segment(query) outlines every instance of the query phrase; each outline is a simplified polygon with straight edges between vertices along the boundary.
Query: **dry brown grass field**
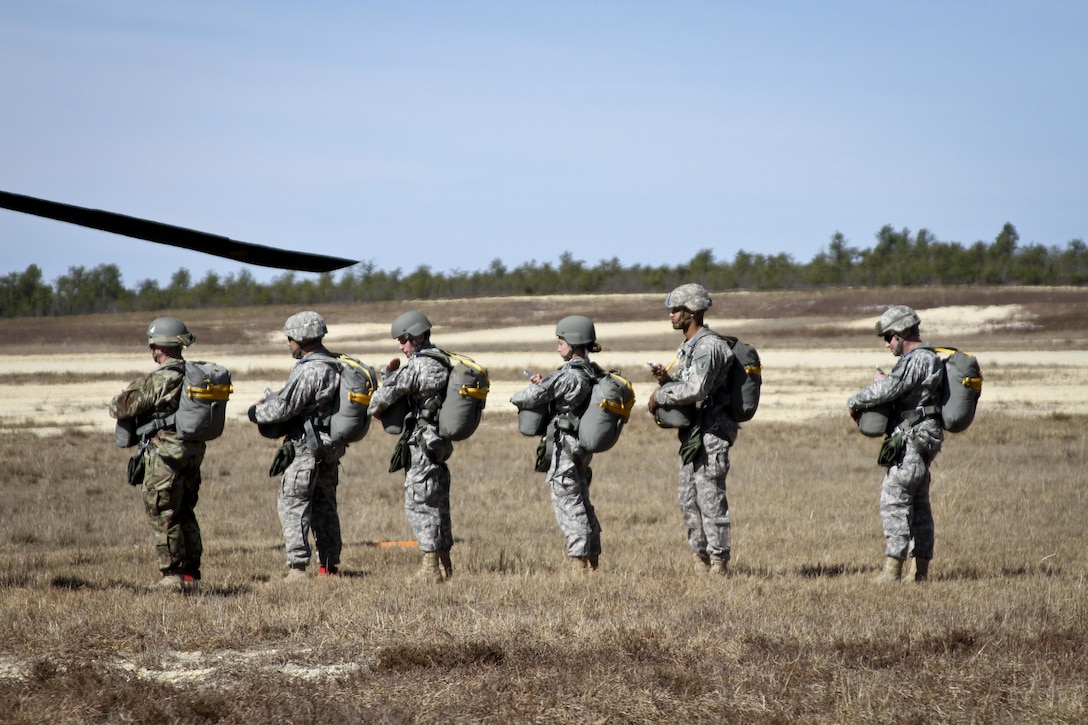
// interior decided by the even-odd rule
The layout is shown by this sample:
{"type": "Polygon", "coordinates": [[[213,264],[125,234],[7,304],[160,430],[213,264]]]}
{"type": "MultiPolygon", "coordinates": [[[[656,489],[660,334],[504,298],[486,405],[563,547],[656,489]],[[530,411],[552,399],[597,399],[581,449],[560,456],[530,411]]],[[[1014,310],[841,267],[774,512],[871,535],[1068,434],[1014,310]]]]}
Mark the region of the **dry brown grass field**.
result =
{"type": "MultiPolygon", "coordinates": [[[[451,459],[455,579],[441,586],[413,582],[419,553],[410,547],[377,545],[412,538],[402,510],[402,475],[386,473],[394,439],[377,427],[343,459],[339,500],[344,537],[343,576],[284,586],[282,540],[275,509],[277,482],[266,474],[276,443],[262,438],[241,416],[263,386],[281,384],[291,363],[278,330],[294,308],[178,311],[199,338],[187,356],[222,361],[236,373],[227,433],[208,447],[198,512],[204,539],[204,583],[199,593],[171,595],[147,589],[157,576],[140,497],[123,479],[128,452],[115,447],[105,404],[129,379],[151,367],[142,338],[149,314],[0,322],[0,458],[4,463],[0,512],[0,722],[403,722],[1072,723],[1088,718],[1088,289],[959,288],[718,294],[707,321],[758,345],[765,364],[764,402],[737,442],[728,483],[734,548],[731,576],[717,580],[693,574],[675,494],[677,440],[645,415],[646,360],[660,360],[678,344],[657,294],[410,302],[436,322],[435,341],[488,365],[493,385],[482,427],[451,459]],[[884,552],[877,505],[882,470],[874,464],[879,441],[860,436],[844,412],[845,397],[871,379],[873,364],[893,364],[870,326],[882,307],[899,301],[919,308],[926,338],[978,354],[987,378],[979,416],[967,432],[951,435],[932,470],[937,549],[928,584],[872,585],[884,552]],[[519,436],[508,395],[522,383],[521,368],[555,366],[552,326],[568,312],[594,316],[604,350],[593,358],[632,377],[641,400],[617,447],[594,458],[593,499],[604,529],[601,571],[588,577],[568,574],[543,475],[531,470],[535,440],[519,436]]],[[[408,305],[389,303],[325,307],[330,345],[379,365],[396,353],[386,324],[408,305]]]]}

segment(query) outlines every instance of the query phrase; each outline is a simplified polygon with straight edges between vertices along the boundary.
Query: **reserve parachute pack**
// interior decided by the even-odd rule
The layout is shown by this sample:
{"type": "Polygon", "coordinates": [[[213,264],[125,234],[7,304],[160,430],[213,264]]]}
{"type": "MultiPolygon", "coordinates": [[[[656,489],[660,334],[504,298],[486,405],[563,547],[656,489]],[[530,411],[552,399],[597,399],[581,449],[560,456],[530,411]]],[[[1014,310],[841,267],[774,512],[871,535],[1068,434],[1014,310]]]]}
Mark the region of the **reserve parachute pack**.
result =
{"type": "Polygon", "coordinates": [[[588,406],[580,419],[578,426],[579,446],[592,453],[606,452],[616,444],[625,425],[629,419],[635,402],[633,386],[615,370],[605,371],[595,364],[591,364],[590,370],[596,379],[590,394],[588,406]]]}
{"type": "Polygon", "coordinates": [[[333,442],[353,443],[362,440],[369,430],[370,418],[367,412],[371,397],[378,384],[378,377],[374,368],[349,355],[330,352],[329,356],[314,354],[307,356],[307,360],[311,359],[337,366],[340,372],[339,394],[333,412],[327,421],[330,431],[330,437],[333,442]]]}
{"type": "Polygon", "coordinates": [[[450,372],[446,395],[438,416],[438,433],[440,437],[452,441],[463,441],[474,433],[479,425],[489,389],[489,376],[487,370],[469,357],[443,350],[439,350],[450,360],[450,372]]]}
{"type": "Polygon", "coordinates": [[[183,380],[176,412],[154,419],[136,429],[135,433],[138,438],[149,436],[161,429],[173,427],[179,440],[205,442],[221,437],[225,426],[226,405],[233,390],[230,371],[215,362],[193,361],[186,360],[172,367],[183,367],[183,380]]]}
{"type": "Polygon", "coordinates": [[[937,354],[943,364],[945,373],[941,399],[941,416],[943,429],[955,433],[965,431],[973,421],[982,390],[983,378],[978,360],[975,356],[952,347],[926,346],[937,354]]]}

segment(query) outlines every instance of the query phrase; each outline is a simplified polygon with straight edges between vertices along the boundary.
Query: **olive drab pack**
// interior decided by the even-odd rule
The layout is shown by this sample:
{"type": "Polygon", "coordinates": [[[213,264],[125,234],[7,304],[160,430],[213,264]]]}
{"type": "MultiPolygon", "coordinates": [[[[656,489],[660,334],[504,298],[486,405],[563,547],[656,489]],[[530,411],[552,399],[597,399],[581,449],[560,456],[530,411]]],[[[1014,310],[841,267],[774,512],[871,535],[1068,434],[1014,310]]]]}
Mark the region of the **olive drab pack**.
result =
{"type": "Polygon", "coordinates": [[[141,437],[148,436],[161,429],[173,427],[179,440],[207,442],[223,434],[226,416],[226,405],[233,390],[230,371],[214,362],[192,361],[187,360],[182,362],[184,375],[176,411],[167,415],[155,418],[135,431],[141,437]]]}
{"type": "Polygon", "coordinates": [[[371,397],[378,384],[378,377],[374,368],[349,355],[330,352],[329,356],[312,354],[305,358],[324,362],[337,366],[340,372],[339,395],[333,411],[328,421],[332,442],[352,443],[363,439],[369,429],[370,418],[367,412],[371,397]]]}
{"type": "Polygon", "coordinates": [[[953,433],[965,431],[973,421],[982,389],[983,378],[977,358],[956,348],[935,346],[927,347],[935,352],[943,364],[945,372],[941,401],[941,416],[943,429],[953,433]]]}
{"type": "Polygon", "coordinates": [[[730,405],[730,415],[736,423],[745,422],[753,418],[759,406],[762,378],[762,367],[759,355],[755,348],[735,337],[722,335],[721,337],[729,344],[734,354],[734,360],[729,373],[730,405]]]}
{"type": "Polygon", "coordinates": [[[592,453],[600,453],[608,450],[616,444],[625,425],[629,418],[635,402],[635,396],[632,384],[615,371],[602,371],[594,366],[599,373],[590,394],[588,406],[582,415],[578,427],[579,446],[592,453]]]}
{"type": "Polygon", "coordinates": [[[489,376],[487,370],[469,357],[442,350],[440,351],[450,359],[451,367],[446,395],[438,416],[438,433],[440,437],[452,441],[461,441],[471,436],[478,427],[486,402],[486,398],[489,391],[489,376]]]}

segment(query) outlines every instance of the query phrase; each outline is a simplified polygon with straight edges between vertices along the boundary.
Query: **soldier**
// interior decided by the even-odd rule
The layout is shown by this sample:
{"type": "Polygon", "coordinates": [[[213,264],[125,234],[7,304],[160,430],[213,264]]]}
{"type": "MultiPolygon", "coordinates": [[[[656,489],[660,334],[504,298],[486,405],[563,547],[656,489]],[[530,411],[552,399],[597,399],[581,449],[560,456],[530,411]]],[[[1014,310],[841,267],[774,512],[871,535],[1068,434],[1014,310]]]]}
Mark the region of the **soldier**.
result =
{"type": "Polygon", "coordinates": [[[695,414],[691,425],[679,429],[681,461],[678,488],[679,505],[683,514],[696,571],[726,575],[731,553],[730,516],[726,492],[726,478],[730,467],[729,450],[735,442],[739,427],[729,414],[729,371],[735,357],[728,343],[704,323],[705,312],[713,302],[703,285],[692,283],[679,286],[666,296],[665,303],[673,329],[683,332],[684,342],[678,349],[675,362],[668,367],[654,365],[650,371],[661,386],[649,397],[648,410],[655,415],[659,406],[694,406],[695,414]]]}
{"type": "Polygon", "coordinates": [[[177,592],[195,589],[201,577],[202,538],[195,512],[201,481],[200,467],[207,449],[204,442],[179,440],[174,426],[161,427],[151,424],[155,419],[164,418],[177,411],[185,376],[182,348],[192,344],[196,338],[179,318],[161,317],[152,321],[147,330],[147,339],[152,358],[159,367],[147,375],[132,382],[110,402],[109,414],[140,436],[140,448],[130,464],[130,484],[141,485],[148,520],[154,533],[161,577],[154,587],[177,592]]]}
{"type": "Polygon", "coordinates": [[[926,581],[934,544],[934,525],[929,496],[931,478],[929,466],[941,449],[943,438],[940,405],[944,375],[943,366],[937,354],[922,341],[919,334],[920,319],[914,310],[904,305],[895,305],[886,310],[876,323],[876,333],[883,338],[885,346],[898,360],[888,375],[878,374],[872,383],[848,399],[847,404],[855,421],[864,410],[891,404],[890,426],[893,430],[881,450],[880,462],[888,468],[882,484],[880,511],[886,543],[884,569],[875,581],[882,583],[899,582],[908,553],[915,558],[915,581],[926,581]]]}
{"type": "Polygon", "coordinates": [[[579,446],[578,422],[586,409],[594,383],[605,372],[589,361],[589,352],[600,352],[593,322],[587,316],[575,315],[562,318],[556,326],[557,350],[565,364],[545,377],[535,372],[530,378],[530,385],[512,396],[510,402],[520,409],[547,408],[550,421],[546,432],[548,457],[546,472],[551,491],[552,506],[558,524],[566,539],[566,552],[574,571],[597,571],[601,551],[600,526],[589,496],[592,473],[591,463],[593,454],[579,446]]]}
{"type": "Polygon", "coordinates": [[[327,331],[325,320],[316,311],[302,311],[290,316],[283,325],[289,351],[296,361],[285,384],[277,393],[266,388],[263,395],[248,411],[248,418],[259,426],[264,436],[285,439],[274,460],[270,475],[282,475],[277,507],[285,541],[287,568],[284,581],[304,580],[311,557],[310,534],[312,530],[319,561],[318,575],[338,575],[342,543],[337,506],[338,464],[345,451],[345,444],[331,441],[327,421],[339,399],[340,368],[317,358],[330,356],[322,343],[327,331]]]}
{"type": "MultiPolygon", "coordinates": [[[[453,574],[450,552],[453,542],[450,508],[450,472],[446,462],[453,453],[452,443],[438,435],[438,415],[445,397],[451,366],[450,358],[430,342],[432,323],[419,311],[409,311],[397,317],[391,325],[391,335],[397,342],[407,361],[402,367],[399,358],[393,358],[381,371],[383,383],[372,395],[368,413],[378,418],[402,415],[400,401],[407,402],[407,412],[390,471],[405,468],[405,509],[407,518],[423,554],[422,566],[417,576],[427,581],[440,582],[450,579],[453,574]]],[[[391,421],[382,421],[388,427],[391,421]]]]}

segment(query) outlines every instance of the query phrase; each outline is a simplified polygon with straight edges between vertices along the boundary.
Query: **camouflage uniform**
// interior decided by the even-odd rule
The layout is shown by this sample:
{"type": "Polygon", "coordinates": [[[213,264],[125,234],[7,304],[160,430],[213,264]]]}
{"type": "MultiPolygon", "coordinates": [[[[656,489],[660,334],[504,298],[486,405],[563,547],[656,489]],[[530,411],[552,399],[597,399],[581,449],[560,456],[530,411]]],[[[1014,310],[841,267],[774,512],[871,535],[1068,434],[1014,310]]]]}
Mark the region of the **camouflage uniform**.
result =
{"type": "Polygon", "coordinates": [[[552,506],[558,524],[566,539],[567,556],[579,558],[601,554],[600,526],[589,496],[592,473],[591,463],[593,454],[580,447],[576,426],[571,425],[584,411],[593,386],[594,379],[588,359],[574,358],[542,380],[514,394],[509,401],[519,408],[536,408],[547,405],[552,418],[546,433],[551,440],[547,480],[550,486],[552,506]]]}
{"type": "Polygon", "coordinates": [[[883,481],[880,502],[880,511],[886,543],[886,556],[902,560],[912,553],[917,559],[933,559],[934,527],[929,495],[931,476],[928,468],[942,447],[943,431],[939,418],[927,416],[910,424],[909,417],[920,407],[932,406],[940,403],[943,380],[943,366],[938,356],[930,348],[918,347],[901,356],[887,376],[870,384],[849,399],[847,404],[851,409],[862,410],[889,403],[893,406],[892,422],[897,423],[907,416],[908,421],[899,425],[905,432],[906,443],[901,461],[889,467],[883,481]],[[909,551],[912,538],[914,543],[913,553],[909,551]]]}
{"type": "Polygon", "coordinates": [[[283,473],[277,506],[285,541],[288,567],[303,568],[309,563],[311,556],[309,534],[312,529],[320,565],[330,572],[338,566],[342,547],[340,524],[337,507],[338,464],[345,451],[343,443],[331,444],[328,428],[316,422],[331,415],[339,396],[340,368],[314,358],[331,354],[322,346],[318,346],[294,365],[286,382],[280,392],[265,389],[265,400],[251,408],[250,418],[258,424],[288,423],[286,439],[294,446],[294,458],[283,473]],[[306,420],[312,421],[312,434],[306,430],[306,420]]]}
{"type": "Polygon", "coordinates": [[[450,473],[446,462],[453,453],[453,443],[438,436],[437,416],[447,388],[451,365],[448,357],[429,343],[422,343],[405,364],[385,376],[383,383],[372,395],[368,414],[379,417],[394,402],[405,396],[409,397],[414,425],[408,434],[409,460],[405,476],[405,510],[407,518],[422,552],[448,552],[453,545],[450,505],[450,473]]]}
{"type": "MultiPolygon", "coordinates": [[[[144,467],[142,490],[147,516],[154,534],[160,569],[164,576],[188,575],[199,581],[202,552],[201,532],[195,514],[201,480],[200,467],[207,447],[204,442],[180,441],[173,427],[158,430],[142,441],[138,455],[142,455],[144,467]]],[[[176,411],[184,379],[183,361],[175,358],[164,362],[150,374],[131,383],[110,402],[109,413],[116,419],[134,419],[138,426],[176,411]]]]}
{"type": "Polygon", "coordinates": [[[701,404],[696,426],[679,430],[681,442],[693,433],[702,435],[702,446],[692,463],[681,463],[678,486],[678,499],[688,533],[688,540],[693,553],[700,557],[718,557],[728,560],[731,552],[729,508],[726,493],[726,478],[730,467],[729,450],[736,440],[739,426],[729,415],[728,375],[734,356],[727,342],[704,326],[691,339],[684,342],[678,350],[672,379],[657,389],[654,394],[658,405],[676,406],[695,403],[701,404]]]}

